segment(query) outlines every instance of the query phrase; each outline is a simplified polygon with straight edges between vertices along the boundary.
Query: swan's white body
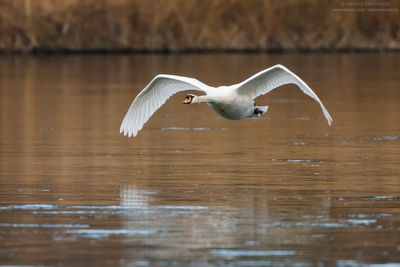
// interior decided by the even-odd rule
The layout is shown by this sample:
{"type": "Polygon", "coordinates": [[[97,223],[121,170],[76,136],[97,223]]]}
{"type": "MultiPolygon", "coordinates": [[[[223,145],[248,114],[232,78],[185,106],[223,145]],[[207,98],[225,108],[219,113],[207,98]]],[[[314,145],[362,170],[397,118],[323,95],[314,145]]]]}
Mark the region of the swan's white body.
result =
{"type": "Polygon", "coordinates": [[[189,104],[206,103],[216,112],[223,117],[232,120],[237,120],[254,117],[259,117],[262,113],[267,111],[267,106],[263,107],[255,106],[254,99],[259,96],[263,95],[280,86],[286,84],[295,84],[306,94],[316,100],[320,105],[329,125],[332,125],[332,118],[318,97],[306,83],[285,67],[281,65],[276,65],[252,76],[241,83],[229,86],[211,87],[193,78],[171,75],[160,74],[155,77],[138,95],[132,103],[121,124],[120,132],[130,137],[136,135],[155,111],[159,108],[174,94],[182,91],[193,90],[204,92],[207,95],[199,96],[194,96],[193,102],[189,104]]]}

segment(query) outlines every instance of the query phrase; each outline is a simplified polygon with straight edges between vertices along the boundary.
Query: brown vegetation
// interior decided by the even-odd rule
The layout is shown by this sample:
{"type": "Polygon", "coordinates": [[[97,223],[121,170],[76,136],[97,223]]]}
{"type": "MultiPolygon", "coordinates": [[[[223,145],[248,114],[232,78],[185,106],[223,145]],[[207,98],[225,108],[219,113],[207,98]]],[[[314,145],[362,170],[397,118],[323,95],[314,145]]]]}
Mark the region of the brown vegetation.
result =
{"type": "MultiPolygon", "coordinates": [[[[389,10],[367,11],[338,11],[347,0],[340,1],[322,0],[223,0],[42,0],[0,0],[0,50],[6,51],[59,50],[84,51],[89,50],[256,50],[316,50],[369,49],[386,50],[400,48],[400,21],[399,0],[387,0],[389,10]]],[[[357,0],[350,3],[360,3],[365,1],[357,0]]]]}

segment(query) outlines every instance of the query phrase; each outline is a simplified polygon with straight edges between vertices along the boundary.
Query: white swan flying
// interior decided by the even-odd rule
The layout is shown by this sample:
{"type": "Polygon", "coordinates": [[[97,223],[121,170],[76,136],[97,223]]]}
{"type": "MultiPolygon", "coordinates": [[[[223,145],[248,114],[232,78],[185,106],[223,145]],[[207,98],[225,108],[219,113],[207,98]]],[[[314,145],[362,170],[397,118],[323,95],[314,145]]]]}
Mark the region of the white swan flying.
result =
{"type": "Polygon", "coordinates": [[[268,110],[268,106],[256,106],[254,100],[257,97],[263,95],[280,86],[287,84],[295,84],[307,95],[313,98],[318,102],[330,126],[333,120],[321,101],[318,97],[306,83],[296,75],[285,67],[281,65],[276,65],[258,73],[238,84],[229,86],[211,87],[193,78],[171,75],[160,74],[155,77],[135,98],[129,108],[123,120],[120,128],[120,132],[130,137],[137,135],[151,116],[173,95],[179,92],[189,90],[197,90],[206,94],[199,96],[188,94],[182,104],[191,104],[206,103],[222,117],[233,120],[237,120],[255,117],[259,117],[268,110]]]}

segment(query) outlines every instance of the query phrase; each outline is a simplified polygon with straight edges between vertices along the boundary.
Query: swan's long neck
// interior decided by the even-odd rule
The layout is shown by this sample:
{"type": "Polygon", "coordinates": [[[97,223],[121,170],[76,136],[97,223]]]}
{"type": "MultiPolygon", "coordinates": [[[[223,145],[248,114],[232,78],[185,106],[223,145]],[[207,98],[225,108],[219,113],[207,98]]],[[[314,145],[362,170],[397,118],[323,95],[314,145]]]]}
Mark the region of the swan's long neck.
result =
{"type": "Polygon", "coordinates": [[[197,103],[210,103],[214,101],[207,95],[203,95],[201,96],[197,96],[197,103]]]}

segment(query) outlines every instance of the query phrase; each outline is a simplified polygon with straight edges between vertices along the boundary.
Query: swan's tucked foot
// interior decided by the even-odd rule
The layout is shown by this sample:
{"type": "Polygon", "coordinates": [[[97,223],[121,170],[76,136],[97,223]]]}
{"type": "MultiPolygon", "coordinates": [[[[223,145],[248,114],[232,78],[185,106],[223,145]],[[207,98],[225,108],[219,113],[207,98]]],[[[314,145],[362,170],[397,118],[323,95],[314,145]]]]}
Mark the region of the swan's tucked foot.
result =
{"type": "Polygon", "coordinates": [[[263,111],[257,108],[255,108],[254,113],[256,115],[262,115],[263,113],[263,111]]]}
{"type": "Polygon", "coordinates": [[[256,106],[256,108],[254,110],[254,116],[255,114],[258,118],[259,117],[268,110],[268,106],[256,106]]]}

